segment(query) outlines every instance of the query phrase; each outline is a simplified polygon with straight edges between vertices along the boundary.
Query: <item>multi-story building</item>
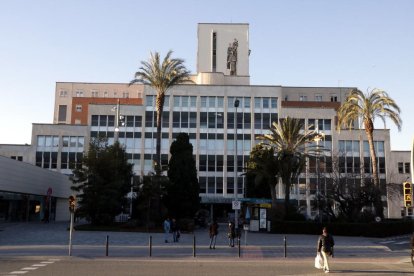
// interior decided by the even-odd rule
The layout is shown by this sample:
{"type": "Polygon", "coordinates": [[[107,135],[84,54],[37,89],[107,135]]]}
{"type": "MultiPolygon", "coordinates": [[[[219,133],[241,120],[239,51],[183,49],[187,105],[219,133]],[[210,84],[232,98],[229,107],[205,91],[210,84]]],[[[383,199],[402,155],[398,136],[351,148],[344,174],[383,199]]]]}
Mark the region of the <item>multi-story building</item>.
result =
{"type": "MultiPolygon", "coordinates": [[[[248,161],[251,149],[257,142],[256,137],[267,132],[272,122],[288,116],[303,119],[307,127],[312,127],[323,133],[325,138],[320,142],[329,152],[320,157],[324,162],[309,161],[306,170],[292,186],[291,197],[309,218],[315,215],[311,201],[317,193],[324,192],[335,159],[341,175],[355,175],[348,181],[359,181],[370,174],[370,162],[367,139],[364,131],[355,126],[354,130],[336,130],[336,111],[352,87],[295,87],[251,85],[249,71],[249,24],[198,24],[197,74],[191,76],[194,83],[176,86],[167,92],[162,117],[162,164],[168,163],[169,146],[179,132],[187,132],[193,145],[200,186],[200,194],[203,203],[229,205],[237,192],[238,198],[244,198],[246,182],[242,176],[244,164],[248,161]],[[236,98],[240,104],[235,108],[236,98]]],[[[32,144],[28,156],[22,158],[38,166],[70,174],[72,166],[79,162],[91,138],[101,136],[106,136],[111,144],[116,136],[125,147],[130,161],[134,164],[134,174],[145,175],[152,171],[152,162],[155,151],[156,127],[155,101],[156,93],[150,86],[107,83],[80,83],[58,82],[56,86],[53,124],[33,124],[32,144]],[[123,124],[118,120],[121,115],[123,124]]],[[[386,183],[390,182],[394,164],[400,155],[391,151],[389,130],[375,130],[374,134],[381,184],[385,188],[386,183]]],[[[401,202],[394,202],[386,215],[390,217],[401,217],[401,202]]],[[[284,187],[280,182],[277,186],[278,198],[284,198],[284,187]]],[[[3,145],[0,151],[5,154],[7,146],[3,145]]],[[[404,152],[402,159],[406,160],[404,152]]]]}

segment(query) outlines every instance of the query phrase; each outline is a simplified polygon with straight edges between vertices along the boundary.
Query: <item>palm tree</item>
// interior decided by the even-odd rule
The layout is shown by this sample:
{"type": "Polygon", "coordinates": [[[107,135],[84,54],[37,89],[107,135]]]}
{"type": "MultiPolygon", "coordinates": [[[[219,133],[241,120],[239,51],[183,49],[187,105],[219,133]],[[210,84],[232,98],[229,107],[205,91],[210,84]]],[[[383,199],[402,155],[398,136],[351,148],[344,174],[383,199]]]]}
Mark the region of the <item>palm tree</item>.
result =
{"type": "Polygon", "coordinates": [[[315,138],[319,136],[319,133],[313,130],[305,129],[304,121],[296,118],[288,117],[284,119],[281,119],[279,123],[275,122],[274,121],[270,130],[271,133],[258,136],[256,139],[263,140],[270,146],[274,147],[277,159],[278,167],[278,175],[282,180],[285,187],[285,211],[287,214],[289,210],[290,192],[290,188],[292,183],[299,175],[303,170],[308,156],[315,155],[316,152],[319,151],[319,147],[313,145],[315,138]]]}
{"type": "Polygon", "coordinates": [[[354,123],[359,121],[360,118],[366,133],[369,145],[372,167],[374,185],[378,187],[379,181],[377,166],[377,160],[374,145],[373,130],[374,132],[374,120],[378,117],[385,123],[385,118],[390,118],[397,126],[400,131],[401,129],[402,121],[399,115],[400,109],[393,99],[391,99],[385,91],[378,89],[374,89],[366,94],[357,89],[353,89],[337,111],[338,119],[337,129],[339,130],[343,127],[351,129],[354,127],[354,123]]]}
{"type": "Polygon", "coordinates": [[[156,112],[157,116],[156,123],[157,128],[156,145],[156,154],[154,162],[154,168],[157,176],[161,175],[162,168],[161,167],[161,122],[165,97],[167,91],[174,86],[188,82],[192,82],[189,78],[190,71],[187,70],[184,64],[184,59],[170,58],[173,52],[170,50],[161,62],[160,56],[159,52],[151,53],[149,60],[140,62],[142,65],[135,74],[135,78],[130,83],[130,85],[137,83],[141,83],[149,85],[156,90],[156,112]]]}

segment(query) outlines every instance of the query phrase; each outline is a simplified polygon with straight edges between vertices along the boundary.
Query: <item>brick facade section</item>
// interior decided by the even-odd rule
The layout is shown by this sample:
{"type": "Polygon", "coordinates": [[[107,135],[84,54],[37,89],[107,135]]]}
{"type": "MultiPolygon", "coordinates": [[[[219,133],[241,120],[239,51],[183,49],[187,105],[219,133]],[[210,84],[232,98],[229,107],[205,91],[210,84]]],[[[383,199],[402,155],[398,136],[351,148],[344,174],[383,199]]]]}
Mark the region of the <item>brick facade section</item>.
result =
{"type": "Polygon", "coordinates": [[[80,97],[73,97],[72,100],[72,109],[71,124],[75,124],[76,120],[81,120],[76,124],[87,125],[88,121],[88,108],[90,104],[112,104],[115,106],[119,100],[121,105],[143,105],[143,98],[102,98],[80,97]],[[76,107],[80,105],[82,106],[82,112],[76,112],[76,107]]]}

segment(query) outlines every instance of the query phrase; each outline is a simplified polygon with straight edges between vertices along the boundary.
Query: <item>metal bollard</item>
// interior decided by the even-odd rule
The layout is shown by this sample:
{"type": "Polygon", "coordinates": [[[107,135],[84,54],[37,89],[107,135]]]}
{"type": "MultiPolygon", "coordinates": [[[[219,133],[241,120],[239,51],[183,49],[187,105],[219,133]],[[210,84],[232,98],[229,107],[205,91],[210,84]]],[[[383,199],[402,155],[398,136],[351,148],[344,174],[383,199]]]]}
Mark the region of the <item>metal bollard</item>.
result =
{"type": "Polygon", "coordinates": [[[238,256],[240,259],[241,255],[241,248],[240,237],[238,237],[238,256]]]}
{"type": "Polygon", "coordinates": [[[196,255],[196,237],[194,234],[193,239],[193,256],[195,259],[196,255]]]}
{"type": "Polygon", "coordinates": [[[106,256],[108,256],[109,250],[109,235],[107,235],[106,238],[106,256]]]}
{"type": "Polygon", "coordinates": [[[285,235],[284,237],[284,258],[288,257],[287,256],[287,240],[285,235]]]}
{"type": "Polygon", "coordinates": [[[152,236],[149,236],[149,257],[152,257],[152,236]]]}

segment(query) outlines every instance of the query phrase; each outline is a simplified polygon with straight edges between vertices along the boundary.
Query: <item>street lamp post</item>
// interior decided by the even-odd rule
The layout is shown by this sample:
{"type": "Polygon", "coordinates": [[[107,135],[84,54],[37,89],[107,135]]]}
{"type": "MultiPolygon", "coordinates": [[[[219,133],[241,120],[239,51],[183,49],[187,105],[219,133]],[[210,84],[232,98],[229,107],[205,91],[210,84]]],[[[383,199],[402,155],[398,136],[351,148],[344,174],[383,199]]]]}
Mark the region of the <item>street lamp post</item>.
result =
{"type": "MultiPolygon", "coordinates": [[[[316,186],[317,192],[316,190],[317,200],[317,212],[319,220],[320,221],[321,221],[320,212],[319,200],[320,200],[319,196],[320,190],[319,185],[320,187],[319,174],[319,163],[320,159],[319,146],[319,141],[323,140],[324,134],[325,133],[317,131],[317,136],[313,139],[315,140],[317,145],[316,150],[317,150],[316,163],[317,184],[316,186]]],[[[326,184],[325,186],[325,197],[326,195],[326,184]]]]}
{"type": "MultiPolygon", "coordinates": [[[[239,106],[239,100],[235,98],[234,105],[235,109],[234,113],[234,117],[235,125],[234,124],[235,132],[235,140],[234,138],[235,144],[234,164],[235,170],[234,179],[235,199],[236,203],[238,200],[238,159],[237,134],[237,109],[239,106]]],[[[235,208],[235,228],[237,234],[238,232],[238,210],[239,209],[235,208]]]]}
{"type": "Polygon", "coordinates": [[[113,142],[117,142],[119,138],[119,127],[120,111],[120,101],[118,98],[117,102],[116,111],[115,130],[115,135],[114,139],[115,141],[113,142]]]}

